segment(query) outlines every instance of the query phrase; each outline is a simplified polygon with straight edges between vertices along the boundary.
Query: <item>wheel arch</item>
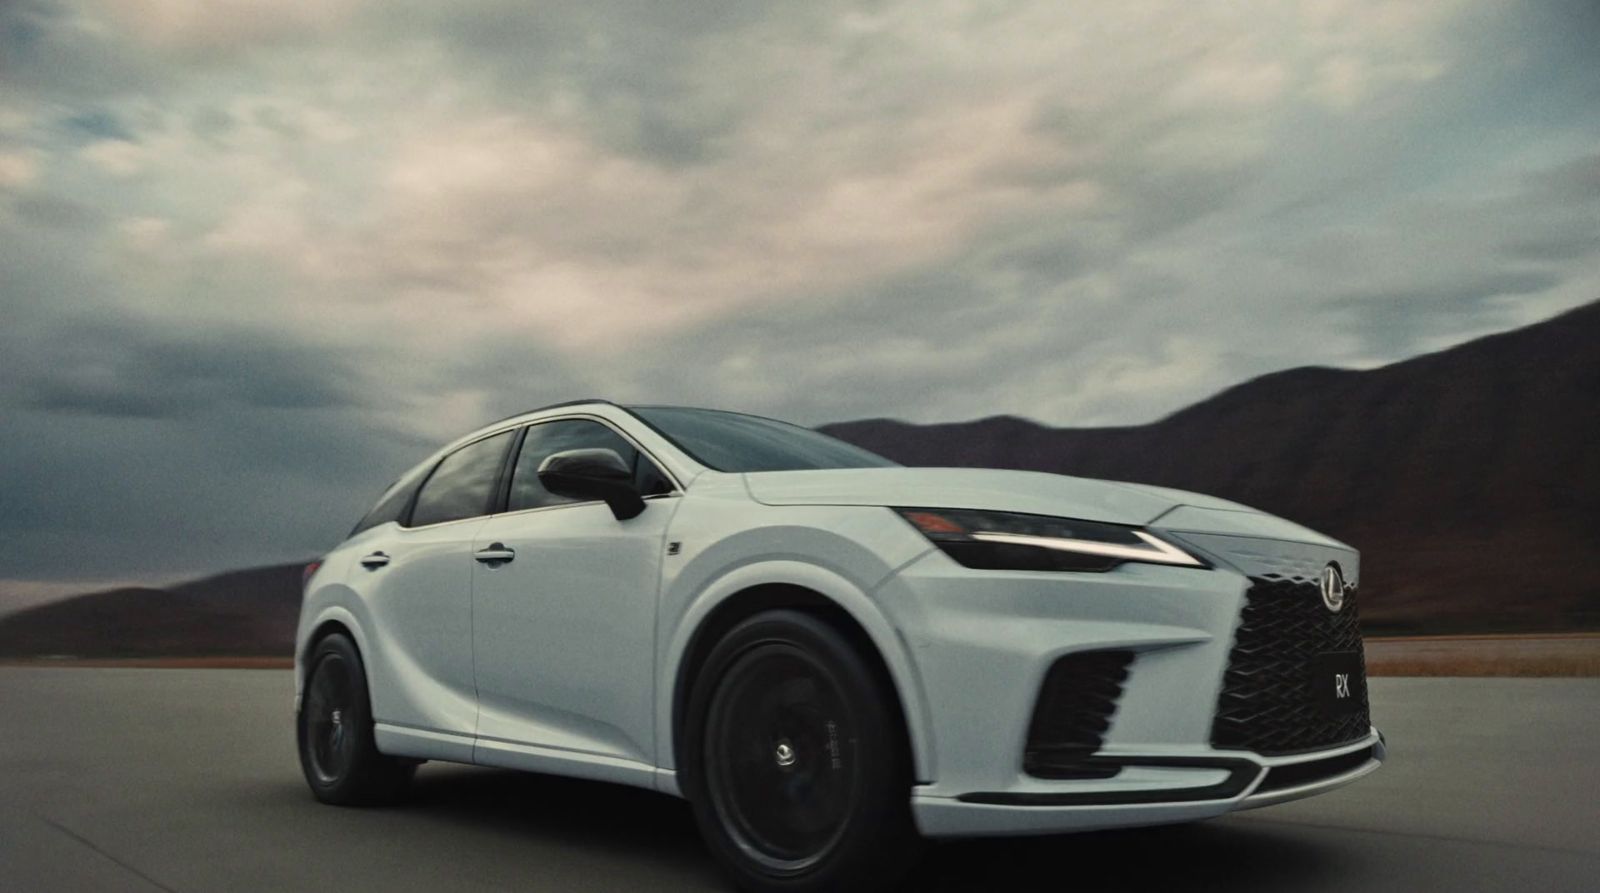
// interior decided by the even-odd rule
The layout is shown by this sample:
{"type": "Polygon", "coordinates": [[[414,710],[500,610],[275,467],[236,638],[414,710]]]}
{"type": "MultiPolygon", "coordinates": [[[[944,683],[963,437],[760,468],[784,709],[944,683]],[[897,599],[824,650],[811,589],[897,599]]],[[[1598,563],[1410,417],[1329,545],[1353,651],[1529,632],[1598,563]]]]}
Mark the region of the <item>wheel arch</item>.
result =
{"type": "Polygon", "coordinates": [[[933,777],[934,755],[921,685],[905,643],[894,626],[867,594],[844,578],[822,568],[791,562],[774,562],[789,567],[745,568],[705,592],[687,612],[668,656],[670,688],[665,697],[666,728],[660,740],[666,743],[660,764],[677,770],[689,700],[697,674],[718,639],[740,622],[764,611],[787,608],[822,614],[836,626],[888,680],[910,748],[915,778],[923,782],[933,777]]]}
{"type": "Polygon", "coordinates": [[[331,605],[322,610],[312,619],[302,624],[305,633],[298,637],[294,663],[295,669],[295,708],[298,713],[304,689],[305,678],[309,668],[307,663],[316,644],[330,634],[341,633],[350,638],[365,662],[369,653],[365,634],[355,615],[341,606],[331,605]]]}

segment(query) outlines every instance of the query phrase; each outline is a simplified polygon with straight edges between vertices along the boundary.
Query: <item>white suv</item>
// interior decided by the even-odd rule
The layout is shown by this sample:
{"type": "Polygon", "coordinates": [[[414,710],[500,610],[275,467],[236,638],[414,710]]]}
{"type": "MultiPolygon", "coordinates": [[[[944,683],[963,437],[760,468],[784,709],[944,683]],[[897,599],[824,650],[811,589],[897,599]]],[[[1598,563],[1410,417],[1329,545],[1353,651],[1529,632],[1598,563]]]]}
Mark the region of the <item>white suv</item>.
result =
{"type": "Polygon", "coordinates": [[[344,805],[392,800],[424,759],[480,764],[622,782],[688,798],[711,851],[744,887],[777,890],[841,889],[886,883],[909,865],[922,837],[1026,834],[1191,821],[1323,792],[1376,770],[1385,753],[1369,719],[1357,609],[1358,553],[1326,536],[1231,502],[1162,488],[1018,471],[908,468],[805,428],[743,414],[674,407],[624,407],[598,400],[548,407],[499,422],[454,442],[400,478],[346,540],[309,573],[297,639],[297,729],[304,774],[318,799],[344,805]]]}

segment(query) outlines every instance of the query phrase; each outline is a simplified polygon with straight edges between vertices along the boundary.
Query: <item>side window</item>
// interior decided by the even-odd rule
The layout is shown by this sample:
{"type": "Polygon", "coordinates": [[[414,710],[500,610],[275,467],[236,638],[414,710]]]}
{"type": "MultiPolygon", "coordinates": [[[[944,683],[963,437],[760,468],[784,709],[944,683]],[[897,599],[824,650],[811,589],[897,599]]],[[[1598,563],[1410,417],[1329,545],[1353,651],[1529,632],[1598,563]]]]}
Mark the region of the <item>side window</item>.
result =
{"type": "Polygon", "coordinates": [[[513,472],[507,510],[512,511],[569,503],[575,500],[549,493],[540,483],[537,476],[538,468],[547,457],[557,452],[585,448],[605,448],[615,450],[622,459],[633,467],[641,494],[646,496],[669,492],[672,486],[664,474],[629,442],[610,428],[593,420],[567,419],[533,425],[529,427],[513,472]]]}
{"type": "Polygon", "coordinates": [[[420,478],[419,474],[414,473],[391,485],[375,506],[362,518],[351,532],[350,536],[386,523],[400,520],[417,488],[420,478]]]}
{"type": "Polygon", "coordinates": [[[415,527],[478,516],[488,511],[492,494],[512,432],[508,431],[469,444],[442,459],[419,491],[409,526],[415,527]]]}

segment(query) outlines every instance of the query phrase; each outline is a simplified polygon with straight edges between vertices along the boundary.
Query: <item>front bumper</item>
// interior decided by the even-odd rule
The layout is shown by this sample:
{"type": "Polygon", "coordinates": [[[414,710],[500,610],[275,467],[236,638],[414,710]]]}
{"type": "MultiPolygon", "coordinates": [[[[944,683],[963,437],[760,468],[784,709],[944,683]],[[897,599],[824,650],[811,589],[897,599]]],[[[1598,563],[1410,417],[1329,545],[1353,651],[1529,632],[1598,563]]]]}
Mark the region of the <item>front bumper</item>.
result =
{"type": "Polygon", "coordinates": [[[971,793],[953,797],[934,795],[919,787],[912,792],[913,815],[921,832],[929,837],[1043,834],[1188,822],[1217,816],[1233,811],[1267,806],[1324,793],[1362,778],[1378,768],[1387,755],[1382,737],[1375,729],[1366,739],[1336,748],[1288,757],[1269,758],[1242,752],[1221,752],[1192,756],[1113,757],[1125,767],[1111,783],[1074,783],[1075,790],[1046,793],[971,793]],[[1287,779],[1283,784],[1273,783],[1280,773],[1287,779]]]}
{"type": "Polygon", "coordinates": [[[1209,571],[1131,564],[1105,574],[999,573],[967,569],[934,551],[908,566],[878,589],[877,597],[893,615],[910,651],[924,698],[919,725],[927,765],[920,765],[912,804],[919,827],[930,836],[1044,833],[1189,821],[1321,793],[1375,771],[1385,753],[1378,733],[1308,752],[1273,756],[1211,746],[1212,729],[1229,654],[1251,580],[1226,566],[1209,571]],[[1049,667],[1066,655],[1109,650],[1132,652],[1133,659],[1094,762],[1109,768],[1098,778],[1041,778],[1024,771],[1023,759],[1036,700],[1049,667]],[[1302,767],[1300,776],[1275,771],[1289,766],[1302,767]],[[1329,771],[1312,771],[1328,760],[1329,771]]]}

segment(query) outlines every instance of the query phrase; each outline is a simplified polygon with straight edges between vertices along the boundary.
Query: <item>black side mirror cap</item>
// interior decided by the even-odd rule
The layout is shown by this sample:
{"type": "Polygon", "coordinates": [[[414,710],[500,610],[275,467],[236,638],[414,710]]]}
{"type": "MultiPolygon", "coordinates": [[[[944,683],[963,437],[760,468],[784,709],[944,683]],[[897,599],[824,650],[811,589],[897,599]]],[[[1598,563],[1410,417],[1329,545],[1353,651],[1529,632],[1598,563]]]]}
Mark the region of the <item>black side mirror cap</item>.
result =
{"type": "Polygon", "coordinates": [[[642,513],[646,506],[635,485],[633,471],[615,450],[603,448],[587,448],[557,452],[547,457],[538,468],[538,477],[542,485],[552,494],[582,500],[604,500],[618,520],[628,520],[642,513]]]}

